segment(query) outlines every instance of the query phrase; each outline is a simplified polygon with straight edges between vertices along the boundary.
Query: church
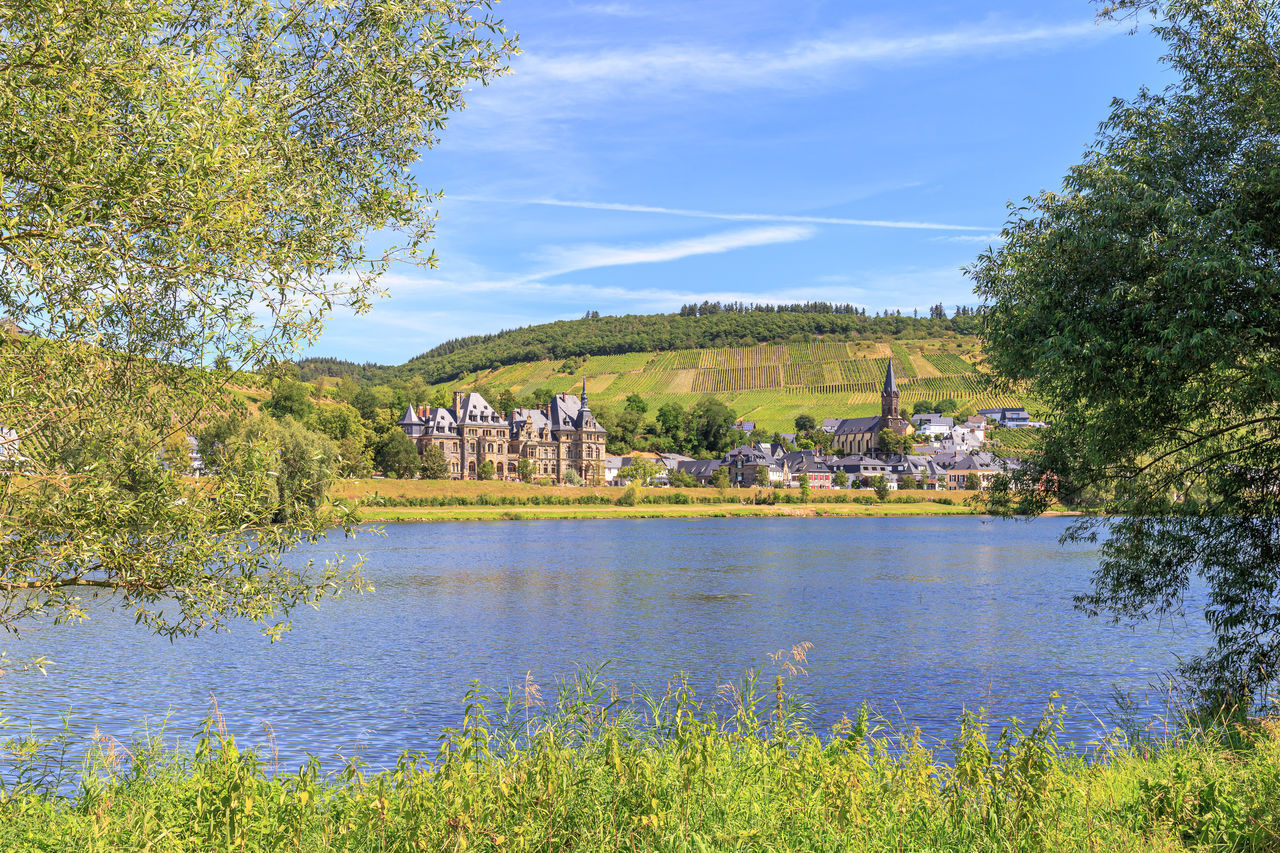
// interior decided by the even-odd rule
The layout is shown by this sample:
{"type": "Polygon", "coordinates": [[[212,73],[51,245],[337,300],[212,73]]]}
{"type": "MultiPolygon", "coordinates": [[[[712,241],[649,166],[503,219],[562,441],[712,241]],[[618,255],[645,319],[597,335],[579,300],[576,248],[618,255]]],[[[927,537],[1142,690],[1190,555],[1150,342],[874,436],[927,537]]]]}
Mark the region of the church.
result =
{"type": "Polygon", "coordinates": [[[606,432],[590,411],[584,381],[582,395],[558,394],[547,407],[539,409],[516,409],[503,418],[480,394],[455,392],[453,408],[408,408],[398,424],[422,454],[430,446],[440,447],[444,454],[451,479],[476,480],[482,464],[492,462],[496,479],[518,480],[521,460],[529,460],[535,478],[563,482],[570,471],[589,484],[604,482],[606,432]]]}
{"type": "Polygon", "coordinates": [[[842,419],[835,425],[832,442],[833,452],[844,455],[873,455],[877,449],[878,438],[881,430],[890,429],[900,435],[906,435],[914,431],[910,421],[900,415],[899,396],[892,360],[889,360],[881,396],[881,415],[842,419]]]}

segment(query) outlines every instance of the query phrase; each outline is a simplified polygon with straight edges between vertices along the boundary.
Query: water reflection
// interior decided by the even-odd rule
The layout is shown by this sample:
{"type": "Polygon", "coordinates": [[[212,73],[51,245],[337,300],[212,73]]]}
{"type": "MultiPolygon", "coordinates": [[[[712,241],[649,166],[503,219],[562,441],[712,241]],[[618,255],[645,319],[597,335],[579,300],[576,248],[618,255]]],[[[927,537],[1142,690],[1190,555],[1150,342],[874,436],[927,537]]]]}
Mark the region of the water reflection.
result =
{"type": "Polygon", "coordinates": [[[330,758],[355,752],[380,767],[405,748],[433,748],[441,726],[457,723],[463,694],[472,680],[502,687],[519,683],[528,670],[545,683],[583,663],[610,661],[606,672],[625,689],[661,690],[675,672],[688,672],[702,697],[751,668],[769,667],[768,652],[812,641],[807,677],[796,682],[825,725],[866,700],[882,712],[942,737],[951,734],[960,707],[984,705],[995,715],[1035,718],[1055,690],[1079,709],[1069,719],[1068,735],[1081,743],[1098,732],[1091,710],[1104,709],[1114,688],[1141,692],[1181,654],[1205,646],[1202,625],[1145,626],[1138,632],[1086,618],[1071,609],[1071,596],[1085,589],[1097,556],[1090,550],[1058,546],[1063,519],[1042,519],[1030,524],[950,519],[680,519],[386,525],[386,536],[332,544],[367,556],[366,574],[377,591],[295,614],[293,632],[270,645],[250,626],[237,625],[230,633],[171,643],[149,636],[123,615],[100,609],[86,625],[42,630],[7,648],[11,656],[46,654],[56,662],[48,676],[11,676],[0,680],[0,714],[47,729],[58,726],[62,712],[72,710],[76,725],[126,738],[146,715],[168,715],[171,732],[188,736],[210,711],[209,697],[215,695],[232,731],[261,743],[269,722],[286,768],[311,753],[330,758]]]}

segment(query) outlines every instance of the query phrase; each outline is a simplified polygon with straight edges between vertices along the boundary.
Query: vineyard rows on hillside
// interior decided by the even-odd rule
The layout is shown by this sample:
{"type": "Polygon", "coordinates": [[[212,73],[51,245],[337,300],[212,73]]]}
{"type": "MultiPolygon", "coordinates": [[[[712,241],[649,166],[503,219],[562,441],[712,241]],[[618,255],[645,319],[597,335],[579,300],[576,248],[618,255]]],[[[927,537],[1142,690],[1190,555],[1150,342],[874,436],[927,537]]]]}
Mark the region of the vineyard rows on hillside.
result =
{"type": "Polygon", "coordinates": [[[674,401],[687,408],[708,394],[723,400],[741,417],[771,430],[791,431],[797,414],[808,413],[820,417],[855,417],[877,413],[888,357],[892,355],[903,407],[907,411],[918,401],[953,399],[962,407],[989,408],[1024,405],[1024,401],[1013,395],[996,393],[974,361],[974,341],[957,348],[955,341],[891,341],[887,343],[815,341],[775,345],[592,356],[568,365],[546,360],[510,365],[467,375],[455,381],[431,386],[449,391],[481,388],[494,395],[507,388],[522,396],[544,388],[556,393],[578,393],[585,379],[594,409],[618,407],[633,393],[644,399],[652,412],[665,403],[674,401]],[[920,375],[927,364],[940,375],[920,375]]]}

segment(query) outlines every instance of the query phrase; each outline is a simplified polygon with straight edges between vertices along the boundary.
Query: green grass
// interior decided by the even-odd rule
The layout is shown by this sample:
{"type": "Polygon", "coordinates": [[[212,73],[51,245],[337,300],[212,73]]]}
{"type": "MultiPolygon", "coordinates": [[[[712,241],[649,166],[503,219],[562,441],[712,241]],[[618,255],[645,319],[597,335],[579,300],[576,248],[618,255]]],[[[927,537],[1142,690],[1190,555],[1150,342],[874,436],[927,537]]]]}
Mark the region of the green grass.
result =
{"type": "Polygon", "coordinates": [[[226,732],[208,731],[187,750],[149,741],[125,747],[98,739],[74,785],[51,771],[59,744],[11,741],[10,786],[0,798],[0,850],[155,851],[774,851],[1275,851],[1280,833],[1280,737],[1267,722],[1130,745],[1119,738],[1097,747],[1090,761],[1059,739],[1063,709],[1051,703],[1040,723],[990,726],[980,713],[966,713],[945,745],[929,741],[919,731],[901,732],[856,710],[827,731],[815,732],[805,720],[805,705],[785,690],[785,681],[807,665],[808,643],[772,655],[771,671],[744,677],[701,700],[682,679],[673,679],[665,695],[629,700],[589,670],[545,688],[530,681],[496,697],[479,687],[467,695],[461,725],[445,732],[437,751],[404,754],[393,769],[370,775],[354,765],[328,776],[314,763],[273,772],[269,757],[241,750],[226,732]]]}

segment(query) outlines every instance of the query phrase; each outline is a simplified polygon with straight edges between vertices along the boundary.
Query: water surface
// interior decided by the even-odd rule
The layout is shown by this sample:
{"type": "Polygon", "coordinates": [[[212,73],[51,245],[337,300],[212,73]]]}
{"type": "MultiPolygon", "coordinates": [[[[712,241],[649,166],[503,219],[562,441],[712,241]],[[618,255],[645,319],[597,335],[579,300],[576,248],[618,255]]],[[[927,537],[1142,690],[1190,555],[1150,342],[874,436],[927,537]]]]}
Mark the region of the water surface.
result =
{"type": "Polygon", "coordinates": [[[327,759],[355,755],[383,767],[403,749],[433,749],[442,726],[458,724],[462,695],[473,680],[504,688],[531,676],[548,687],[580,664],[608,662],[605,673],[624,688],[659,692],[675,673],[686,672],[703,697],[751,668],[775,673],[767,653],[811,641],[807,674],[791,684],[814,704],[816,723],[827,724],[866,701],[882,714],[940,737],[951,736],[960,707],[984,706],[995,715],[1036,719],[1055,691],[1072,709],[1066,733],[1080,744],[1098,735],[1114,689],[1143,693],[1159,675],[1208,644],[1201,622],[1152,624],[1131,631],[1075,612],[1071,596],[1086,590],[1098,556],[1086,547],[1057,544],[1067,519],[1012,522],[965,518],[584,520],[384,525],[385,535],[333,540],[316,554],[362,553],[375,592],[296,612],[293,631],[271,645],[251,626],[171,643],[135,627],[127,614],[96,610],[87,624],[31,631],[20,643],[5,640],[10,657],[46,654],[55,661],[47,677],[14,674],[0,680],[0,715],[49,731],[71,710],[74,727],[128,737],[144,718],[168,715],[167,731],[188,736],[211,711],[211,695],[240,739],[260,743],[269,724],[285,767],[313,752],[327,759]]]}

